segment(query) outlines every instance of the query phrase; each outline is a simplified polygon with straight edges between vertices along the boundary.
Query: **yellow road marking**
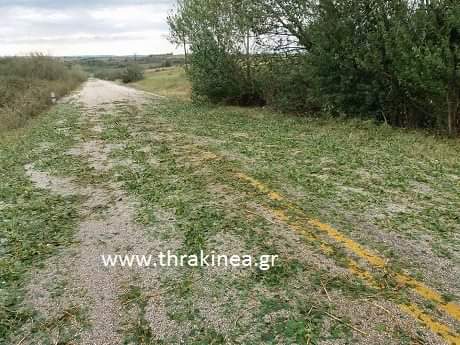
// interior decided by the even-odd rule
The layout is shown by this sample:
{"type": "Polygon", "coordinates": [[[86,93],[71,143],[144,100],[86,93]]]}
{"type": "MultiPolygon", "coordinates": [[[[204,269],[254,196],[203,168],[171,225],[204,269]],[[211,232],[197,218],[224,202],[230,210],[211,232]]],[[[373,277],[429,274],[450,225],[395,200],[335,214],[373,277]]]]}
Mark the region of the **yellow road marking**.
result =
{"type": "MultiPolygon", "coordinates": [[[[399,283],[409,287],[422,297],[433,302],[437,303],[439,308],[460,322],[460,308],[457,304],[450,302],[446,302],[442,296],[436,291],[430,288],[424,284],[407,275],[399,273],[394,273],[395,280],[399,283]]],[[[308,221],[308,223],[325,232],[332,238],[338,242],[342,243],[348,249],[360,257],[365,259],[373,266],[380,269],[386,269],[386,263],[384,259],[371,252],[352,240],[339,233],[338,231],[327,224],[324,224],[317,220],[312,219],[308,221]]]]}
{"type": "MultiPolygon", "coordinates": [[[[304,211],[278,193],[272,190],[262,183],[255,179],[242,173],[236,173],[237,177],[248,182],[258,190],[268,195],[269,198],[274,201],[282,201],[287,203],[287,208],[301,213],[304,219],[307,219],[307,223],[327,233],[333,239],[343,244],[349,249],[357,255],[365,259],[375,267],[380,268],[385,268],[386,264],[384,259],[371,252],[352,240],[344,236],[338,231],[329,225],[314,219],[310,219],[305,215],[304,211]]],[[[440,309],[445,311],[456,319],[460,320],[460,307],[454,303],[446,303],[440,294],[409,276],[399,273],[395,275],[397,282],[409,286],[421,296],[436,303],[440,309]]],[[[452,345],[460,345],[460,336],[453,331],[447,326],[434,320],[414,304],[411,303],[407,304],[398,304],[398,307],[412,317],[418,320],[433,332],[441,336],[452,345]]],[[[280,209],[270,209],[269,211],[277,220],[285,223],[294,230],[301,233],[305,237],[311,241],[320,242],[320,248],[324,254],[329,255],[334,252],[332,246],[322,240],[299,224],[291,222],[288,215],[280,209]]],[[[362,279],[371,287],[379,289],[382,288],[375,280],[371,273],[365,269],[360,267],[358,263],[351,258],[347,258],[347,269],[354,274],[362,279]]]]}
{"type": "MultiPolygon", "coordinates": [[[[405,304],[401,304],[397,303],[398,307],[404,312],[410,316],[416,319],[433,332],[433,333],[437,334],[453,345],[460,345],[460,336],[458,335],[446,325],[438,322],[425,313],[415,305],[411,303],[405,304]]],[[[320,248],[324,254],[329,255],[334,252],[332,246],[327,243],[323,242],[323,240],[300,225],[299,223],[290,221],[288,215],[281,209],[263,208],[267,211],[277,220],[286,224],[293,230],[304,236],[307,240],[320,243],[320,248]]],[[[347,269],[360,278],[369,286],[383,291],[383,287],[378,284],[370,272],[365,269],[360,267],[356,261],[350,258],[347,258],[347,269]]]]}
{"type": "Polygon", "coordinates": [[[460,336],[456,334],[447,326],[434,320],[428,315],[424,313],[421,309],[416,306],[412,304],[406,305],[402,304],[398,306],[405,312],[429,327],[433,332],[441,336],[452,345],[460,345],[460,336]]]}
{"type": "Polygon", "coordinates": [[[409,286],[421,296],[428,300],[437,303],[438,308],[442,310],[457,320],[460,320],[460,310],[459,305],[453,302],[446,302],[442,296],[442,295],[428,287],[424,284],[418,281],[413,278],[403,274],[398,273],[395,277],[396,281],[402,284],[409,286]]]}
{"type": "MultiPolygon", "coordinates": [[[[374,267],[380,269],[387,269],[386,260],[347,237],[331,226],[315,219],[308,218],[301,209],[287,200],[280,194],[269,189],[267,186],[253,178],[242,173],[236,173],[237,177],[248,182],[258,190],[268,195],[271,200],[278,201],[286,201],[288,204],[287,208],[292,209],[302,214],[302,218],[305,218],[308,224],[320,230],[328,235],[328,237],[343,245],[354,254],[364,259],[374,267]]],[[[424,284],[405,274],[397,273],[393,273],[397,282],[407,286],[424,298],[435,303],[442,310],[460,322],[460,307],[456,304],[452,302],[446,302],[442,296],[436,291],[430,288],[424,284]]],[[[413,304],[408,305],[399,305],[401,309],[410,315],[418,319],[434,332],[440,335],[452,344],[460,345],[460,336],[455,334],[450,328],[434,320],[413,304]]],[[[277,220],[287,223],[295,231],[300,232],[310,240],[322,241],[297,223],[290,222],[289,217],[283,210],[277,209],[272,209],[271,212],[277,220]]],[[[377,285],[371,274],[364,269],[360,268],[357,263],[350,259],[348,260],[348,269],[365,280],[375,288],[377,285]]],[[[320,247],[325,254],[330,250],[330,246],[323,242],[320,247]]]]}
{"type": "MultiPolygon", "coordinates": [[[[288,215],[283,211],[279,209],[269,209],[264,207],[262,208],[271,214],[277,220],[286,224],[293,230],[301,235],[310,242],[314,243],[319,242],[319,249],[327,256],[331,256],[335,251],[331,245],[304,228],[300,223],[290,221],[288,215]]],[[[373,278],[371,274],[367,271],[359,266],[357,262],[350,258],[347,258],[347,269],[359,277],[367,281],[372,287],[376,288],[380,288],[373,278]]]]}

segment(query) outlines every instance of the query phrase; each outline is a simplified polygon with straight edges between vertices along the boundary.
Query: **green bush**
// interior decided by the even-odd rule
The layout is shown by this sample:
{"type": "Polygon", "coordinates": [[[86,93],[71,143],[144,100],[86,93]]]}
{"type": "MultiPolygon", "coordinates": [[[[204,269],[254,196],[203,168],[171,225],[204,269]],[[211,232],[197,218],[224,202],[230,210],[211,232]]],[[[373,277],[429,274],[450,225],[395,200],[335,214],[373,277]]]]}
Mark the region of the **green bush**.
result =
{"type": "Polygon", "coordinates": [[[260,83],[262,89],[263,97],[267,104],[282,111],[301,113],[313,112],[321,109],[320,105],[316,98],[312,88],[311,71],[306,59],[304,55],[295,55],[291,56],[281,57],[275,59],[270,57],[267,62],[263,63],[256,76],[256,78],[260,83]]]}
{"type": "Polygon", "coordinates": [[[435,128],[454,134],[460,134],[460,2],[456,0],[376,0],[371,2],[354,0],[323,0],[319,1],[301,0],[240,2],[228,0],[179,0],[177,8],[168,19],[172,42],[191,49],[189,72],[194,94],[214,102],[227,102],[243,104],[268,104],[287,111],[306,112],[317,109],[324,109],[333,114],[375,119],[397,126],[435,128]]]}
{"type": "Polygon", "coordinates": [[[191,67],[188,72],[192,83],[192,93],[193,97],[198,98],[203,97],[208,99],[212,102],[234,102],[242,92],[241,80],[239,67],[235,62],[230,55],[226,54],[216,43],[212,38],[199,40],[192,47],[191,67]]]}
{"type": "Polygon", "coordinates": [[[142,68],[137,64],[129,64],[123,72],[121,77],[122,77],[123,84],[124,83],[129,83],[139,81],[143,79],[144,79],[144,72],[142,68]]]}
{"type": "MultiPolygon", "coordinates": [[[[385,121],[397,126],[416,127],[447,128],[448,114],[446,100],[450,91],[458,95],[460,89],[458,83],[459,40],[452,42],[452,34],[460,29],[459,21],[449,23],[449,13],[455,9],[459,10],[460,5],[433,1],[430,5],[419,4],[414,6],[403,0],[394,0],[390,1],[378,0],[371,6],[364,2],[346,1],[338,3],[331,1],[324,1],[317,21],[311,26],[314,44],[308,57],[313,69],[317,84],[315,89],[321,91],[318,95],[322,102],[343,113],[355,116],[373,117],[380,121],[385,121]]],[[[457,96],[456,107],[460,104],[457,96]]]]}

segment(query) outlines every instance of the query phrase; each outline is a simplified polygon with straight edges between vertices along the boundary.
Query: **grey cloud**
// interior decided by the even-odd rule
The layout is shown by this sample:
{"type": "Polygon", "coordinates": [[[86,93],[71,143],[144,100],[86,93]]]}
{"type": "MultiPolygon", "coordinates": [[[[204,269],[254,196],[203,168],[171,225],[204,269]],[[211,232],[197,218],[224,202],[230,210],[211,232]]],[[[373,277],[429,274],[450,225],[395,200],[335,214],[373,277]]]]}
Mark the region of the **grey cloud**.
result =
{"type": "MultiPolygon", "coordinates": [[[[2,27],[7,28],[14,28],[16,37],[29,36],[33,36],[68,35],[79,33],[98,34],[109,34],[142,31],[148,30],[167,31],[167,26],[166,22],[158,22],[146,23],[141,21],[134,23],[128,23],[122,27],[118,27],[111,22],[102,20],[96,20],[88,14],[80,14],[58,23],[46,22],[35,22],[35,23],[24,21],[20,25],[14,20],[6,20],[0,23],[0,36],[1,38],[2,27]]],[[[7,37],[11,38],[11,34],[8,33],[7,37]]]]}
{"type": "Polygon", "coordinates": [[[173,5],[176,0],[79,0],[71,1],[49,0],[18,0],[12,1],[8,0],[0,1],[0,7],[21,7],[32,8],[55,9],[66,9],[85,8],[87,9],[105,7],[141,5],[173,5]]]}
{"type": "MultiPolygon", "coordinates": [[[[166,37],[168,29],[166,19],[168,9],[172,8],[176,0],[81,0],[69,1],[47,0],[0,0],[0,9],[2,16],[0,23],[0,55],[16,51],[27,45],[40,46],[53,46],[55,50],[59,52],[59,46],[73,43],[82,45],[86,42],[100,42],[101,49],[110,46],[110,42],[128,42],[122,47],[129,49],[129,42],[145,40],[149,41],[154,37],[166,37]],[[9,45],[8,49],[1,45],[9,45]]],[[[168,46],[166,39],[162,39],[162,49],[168,46]]]]}
{"type": "Polygon", "coordinates": [[[9,44],[13,43],[18,44],[29,44],[52,43],[59,44],[66,43],[64,44],[70,43],[85,42],[83,43],[92,42],[100,42],[123,41],[133,41],[146,39],[144,35],[129,35],[131,36],[123,35],[97,35],[99,36],[84,37],[86,36],[77,37],[56,37],[42,38],[32,39],[24,38],[15,40],[7,39],[0,38],[1,43],[9,44]]]}

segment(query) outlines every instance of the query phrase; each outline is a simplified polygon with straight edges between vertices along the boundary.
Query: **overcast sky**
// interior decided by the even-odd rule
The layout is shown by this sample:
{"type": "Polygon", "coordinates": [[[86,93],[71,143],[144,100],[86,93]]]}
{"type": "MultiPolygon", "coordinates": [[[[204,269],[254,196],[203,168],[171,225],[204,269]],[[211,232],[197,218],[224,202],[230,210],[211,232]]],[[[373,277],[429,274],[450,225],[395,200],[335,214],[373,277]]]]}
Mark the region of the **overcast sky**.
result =
{"type": "Polygon", "coordinates": [[[0,55],[15,55],[33,52],[43,52],[54,56],[71,55],[88,55],[109,54],[120,55],[166,53],[175,51],[175,47],[170,44],[166,38],[168,31],[166,19],[169,10],[174,6],[175,0],[15,0],[0,0],[0,55]]]}

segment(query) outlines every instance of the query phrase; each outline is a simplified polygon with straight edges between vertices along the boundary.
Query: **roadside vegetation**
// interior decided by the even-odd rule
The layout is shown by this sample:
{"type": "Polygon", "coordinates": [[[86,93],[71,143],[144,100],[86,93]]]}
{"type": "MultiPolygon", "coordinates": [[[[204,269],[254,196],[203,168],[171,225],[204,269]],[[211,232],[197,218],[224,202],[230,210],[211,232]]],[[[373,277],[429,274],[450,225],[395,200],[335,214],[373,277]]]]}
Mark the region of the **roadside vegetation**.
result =
{"type": "Polygon", "coordinates": [[[131,64],[126,67],[124,71],[122,72],[121,77],[123,83],[129,83],[139,81],[143,79],[144,79],[144,72],[140,66],[136,64],[131,64]]]}
{"type": "MultiPolygon", "coordinates": [[[[181,209],[174,220],[183,226],[183,217],[188,216],[183,251],[189,253],[201,248],[214,248],[214,238],[218,236],[236,236],[230,248],[258,244],[267,252],[280,254],[282,266],[246,279],[233,281],[242,294],[230,302],[234,306],[255,303],[245,299],[256,285],[262,291],[269,291],[270,299],[262,296],[250,319],[262,331],[255,335],[238,323],[226,333],[217,332],[211,327],[194,336],[194,340],[207,339],[223,344],[237,334],[256,337],[254,342],[276,342],[271,337],[301,344],[315,343],[327,339],[354,339],[340,322],[327,329],[324,318],[341,310],[349,322],[360,323],[351,303],[381,305],[384,300],[403,305],[415,301],[425,315],[441,316],[433,301],[419,302],[407,285],[396,282],[397,274],[404,272],[440,292],[445,302],[459,300],[458,269],[460,246],[458,235],[458,210],[460,206],[460,153],[458,140],[439,137],[427,131],[395,128],[370,121],[319,116],[311,117],[287,116],[270,109],[180,102],[177,98],[148,110],[145,117],[128,128],[145,128],[142,143],[132,143],[123,154],[141,166],[149,164],[145,174],[125,169],[122,178],[133,193],[145,201],[145,206],[140,209],[140,219],[158,225],[148,206],[153,202],[163,209],[181,209]],[[353,256],[342,246],[309,237],[314,231],[308,230],[301,244],[286,244],[290,232],[300,232],[298,223],[309,229],[306,220],[288,210],[284,216],[278,216],[285,203],[241,183],[235,176],[238,171],[252,177],[284,197],[310,219],[317,219],[331,225],[353,240],[385,258],[387,264],[384,273],[359,263],[373,278],[379,290],[360,275],[342,276],[335,269],[312,267],[306,262],[316,261],[306,251],[312,250],[331,259],[340,268],[348,267],[353,256]],[[275,318],[274,323],[264,323],[265,312],[272,313],[282,310],[290,316],[275,318]],[[306,298],[293,297],[297,282],[307,276],[309,280],[301,294],[306,298]],[[283,226],[284,221],[296,218],[289,227],[283,226]],[[155,149],[145,151],[153,139],[155,149]],[[307,298],[313,295],[316,299],[316,305],[307,298]],[[302,252],[304,256],[298,259],[295,252],[302,252]],[[343,326],[339,333],[335,327],[343,326]]],[[[164,283],[169,289],[186,289],[179,297],[185,305],[195,305],[198,293],[204,285],[219,295],[223,285],[216,286],[203,271],[207,282],[194,283],[201,274],[192,270],[186,280],[164,283]]],[[[412,329],[395,327],[386,317],[373,327],[366,321],[365,332],[379,334],[397,343],[429,342],[427,335],[415,336],[412,329]]],[[[151,72],[143,82],[154,86],[149,90],[161,93],[161,85],[185,85],[186,74],[151,72]]],[[[185,327],[191,310],[182,308],[172,314],[174,320],[185,327]]],[[[119,134],[114,130],[106,136],[114,141],[119,134]]],[[[458,320],[451,320],[452,330],[458,329],[458,320]]],[[[112,124],[106,127],[114,128],[119,119],[111,118],[112,124]]],[[[177,300],[171,297],[170,305],[177,305],[177,300]]],[[[231,311],[230,303],[222,302],[231,311]]],[[[196,327],[205,327],[198,321],[196,327]]]]}
{"type": "MultiPolygon", "coordinates": [[[[66,310],[60,310],[55,318],[46,319],[25,302],[25,286],[31,274],[43,265],[44,260],[55,254],[61,249],[73,243],[75,230],[79,216],[77,212],[79,201],[76,197],[62,197],[50,193],[33,185],[26,173],[25,166],[33,162],[39,162],[51,169],[59,170],[69,161],[61,158],[57,159],[57,154],[61,153],[73,145],[75,139],[66,130],[72,127],[72,134],[76,134],[79,111],[72,106],[60,105],[37,117],[33,117],[23,128],[7,131],[0,139],[0,217],[1,221],[0,242],[0,338],[0,344],[13,344],[8,339],[9,335],[20,330],[26,322],[32,322],[33,326],[29,329],[22,329],[23,335],[14,344],[29,337],[29,333],[37,333],[40,337],[40,343],[45,344],[51,343],[50,336],[58,331],[63,344],[69,344],[68,334],[73,323],[81,316],[81,307],[73,306],[66,310]]],[[[58,297],[63,289],[58,278],[49,283],[49,290],[58,297]]],[[[37,295],[33,297],[38,299],[42,296],[37,295]]]]}
{"type": "Polygon", "coordinates": [[[303,114],[319,114],[370,119],[401,127],[429,128],[455,135],[460,133],[460,3],[455,0],[432,1],[380,0],[369,2],[354,1],[268,0],[247,1],[215,0],[179,0],[177,7],[169,18],[171,41],[184,46],[194,98],[219,103],[246,105],[269,105],[281,110],[303,114]]]}
{"type": "Polygon", "coordinates": [[[38,115],[53,103],[52,92],[55,96],[55,100],[58,99],[73,90],[86,79],[86,75],[78,65],[72,64],[66,64],[60,60],[45,56],[39,55],[33,55],[25,57],[0,58],[0,132],[20,127],[22,126],[31,118],[38,115]]]}
{"type": "Polygon", "coordinates": [[[124,329],[128,339],[143,344],[179,344],[185,337],[190,344],[225,344],[239,342],[245,344],[319,344],[323,342],[363,344],[442,343],[395,306],[415,303],[425,315],[447,322],[453,332],[451,337],[444,331],[445,340],[455,339],[458,321],[440,316],[436,302],[418,300],[408,286],[396,282],[397,273],[404,272],[442,293],[446,301],[458,301],[457,263],[459,259],[458,224],[460,155],[457,141],[435,137],[421,131],[409,131],[364,121],[282,116],[273,110],[230,106],[198,105],[176,99],[152,106],[134,114],[124,111],[104,115],[103,138],[113,144],[126,146],[111,156],[127,164],[114,167],[116,174],[128,192],[139,200],[138,221],[146,226],[150,242],[162,238],[181,253],[195,253],[201,249],[221,253],[267,253],[280,255],[279,264],[267,272],[227,270],[188,267],[161,274],[161,287],[150,289],[147,276],[141,275],[122,296],[137,317],[124,329]],[[372,268],[342,245],[324,239],[305,220],[289,210],[283,216],[286,201],[271,197],[236,177],[241,173],[253,177],[300,209],[312,219],[318,219],[334,227],[357,243],[384,257],[386,264],[384,272],[372,268]],[[354,259],[375,284],[347,270],[354,259]],[[159,325],[155,318],[161,315],[162,322],[175,326],[169,330],[159,325]]]}

